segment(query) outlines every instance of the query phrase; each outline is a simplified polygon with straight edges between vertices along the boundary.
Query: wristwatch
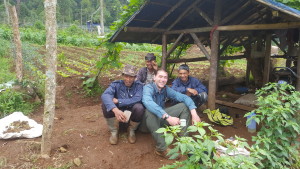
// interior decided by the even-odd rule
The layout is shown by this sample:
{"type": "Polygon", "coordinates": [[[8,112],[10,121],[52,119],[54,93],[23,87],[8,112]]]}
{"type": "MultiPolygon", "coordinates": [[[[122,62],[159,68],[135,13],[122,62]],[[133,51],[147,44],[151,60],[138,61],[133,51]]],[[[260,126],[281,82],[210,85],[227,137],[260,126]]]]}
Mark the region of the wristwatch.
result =
{"type": "Polygon", "coordinates": [[[167,113],[163,119],[166,120],[170,117],[167,113]]]}

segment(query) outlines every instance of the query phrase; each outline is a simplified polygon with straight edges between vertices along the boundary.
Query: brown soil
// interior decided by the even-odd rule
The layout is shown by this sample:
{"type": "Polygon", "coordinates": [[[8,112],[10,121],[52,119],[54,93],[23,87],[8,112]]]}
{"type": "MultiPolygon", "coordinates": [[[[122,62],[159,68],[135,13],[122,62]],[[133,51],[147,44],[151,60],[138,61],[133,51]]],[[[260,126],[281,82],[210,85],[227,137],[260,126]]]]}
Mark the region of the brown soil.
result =
{"type": "MultiPolygon", "coordinates": [[[[50,159],[39,158],[41,137],[33,139],[24,139],[0,140],[0,168],[10,169],[11,168],[68,168],[105,169],[117,169],[121,168],[126,169],[156,169],[174,162],[174,160],[166,160],[154,154],[154,141],[149,133],[145,133],[137,132],[137,142],[131,145],[127,140],[126,130],[123,125],[120,135],[120,140],[118,145],[110,145],[108,139],[110,134],[101,110],[101,104],[100,97],[85,97],[81,86],[82,80],[78,75],[66,78],[59,77],[58,80],[56,110],[52,136],[52,150],[50,159]],[[74,163],[74,158],[77,164],[79,158],[80,164],[78,168],[74,163]]],[[[225,127],[214,125],[214,128],[218,130],[227,138],[237,136],[248,139],[250,144],[252,134],[249,133],[245,125],[246,119],[244,117],[245,112],[238,109],[229,108],[230,115],[234,118],[234,126],[225,127]]],[[[40,107],[36,112],[32,114],[31,118],[42,124],[43,107],[40,107]]],[[[101,85],[107,87],[112,79],[108,77],[101,77],[101,85]]],[[[210,123],[206,115],[200,112],[201,119],[206,122],[210,123]]],[[[218,96],[222,96],[227,91],[222,91],[218,96]]],[[[226,95],[234,97],[237,95],[232,95],[226,95]]],[[[232,100],[237,98],[231,98],[232,100]]]]}

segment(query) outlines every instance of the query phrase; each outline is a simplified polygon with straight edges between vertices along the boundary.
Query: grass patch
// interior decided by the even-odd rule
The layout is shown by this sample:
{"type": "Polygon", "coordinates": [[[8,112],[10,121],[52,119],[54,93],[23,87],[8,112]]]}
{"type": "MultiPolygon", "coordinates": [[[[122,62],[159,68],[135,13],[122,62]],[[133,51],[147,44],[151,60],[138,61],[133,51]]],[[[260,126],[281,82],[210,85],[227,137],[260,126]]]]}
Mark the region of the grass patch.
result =
{"type": "Polygon", "coordinates": [[[10,72],[10,70],[12,66],[12,60],[11,58],[1,57],[0,58],[0,84],[5,83],[9,81],[15,80],[15,76],[16,77],[14,73],[10,72]]]}

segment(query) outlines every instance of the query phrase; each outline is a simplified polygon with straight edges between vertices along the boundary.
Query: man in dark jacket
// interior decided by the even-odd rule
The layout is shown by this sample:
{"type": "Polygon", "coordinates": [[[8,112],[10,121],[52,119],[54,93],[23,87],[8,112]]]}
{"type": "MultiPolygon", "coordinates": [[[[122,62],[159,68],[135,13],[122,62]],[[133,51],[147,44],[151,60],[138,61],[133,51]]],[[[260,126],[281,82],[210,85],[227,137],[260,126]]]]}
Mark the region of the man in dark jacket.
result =
{"type": "Polygon", "coordinates": [[[189,76],[189,66],[185,64],[181,65],[180,65],[178,69],[178,78],[177,78],[172,82],[172,86],[171,88],[183,94],[185,94],[191,97],[197,107],[201,106],[203,104],[207,101],[207,93],[208,91],[206,87],[196,78],[189,76]]]}
{"type": "Polygon", "coordinates": [[[126,65],[122,73],[123,80],[119,80],[112,82],[108,88],[104,92],[101,97],[102,101],[102,108],[104,116],[106,120],[111,133],[111,136],[109,140],[110,144],[114,145],[117,144],[118,140],[119,122],[127,122],[128,118],[128,114],[123,113],[128,111],[132,112],[131,113],[129,125],[128,130],[128,141],[132,144],[136,142],[135,131],[139,124],[142,119],[145,109],[141,103],[143,89],[143,85],[140,81],[135,81],[136,75],[136,67],[130,65],[126,65]]]}
{"type": "Polygon", "coordinates": [[[138,72],[136,80],[137,80],[141,81],[144,85],[149,83],[153,82],[153,79],[154,75],[158,68],[156,61],[156,57],[153,53],[149,53],[145,56],[146,66],[146,67],[141,68],[138,72]]]}

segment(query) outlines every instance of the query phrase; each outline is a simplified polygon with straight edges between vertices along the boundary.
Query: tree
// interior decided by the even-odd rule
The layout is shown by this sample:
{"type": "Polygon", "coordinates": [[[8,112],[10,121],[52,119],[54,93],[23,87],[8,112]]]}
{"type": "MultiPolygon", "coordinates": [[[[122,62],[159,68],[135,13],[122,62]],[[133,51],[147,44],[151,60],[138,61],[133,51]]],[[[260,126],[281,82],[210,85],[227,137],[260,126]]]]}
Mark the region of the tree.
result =
{"type": "Polygon", "coordinates": [[[50,156],[51,148],[51,136],[53,127],[53,123],[55,112],[55,107],[56,85],[56,74],[57,66],[56,62],[57,54],[57,35],[56,12],[56,8],[57,0],[45,0],[44,3],[46,19],[46,64],[47,68],[46,72],[45,95],[44,114],[43,121],[43,133],[42,138],[41,153],[42,157],[46,158],[50,156]]]}

